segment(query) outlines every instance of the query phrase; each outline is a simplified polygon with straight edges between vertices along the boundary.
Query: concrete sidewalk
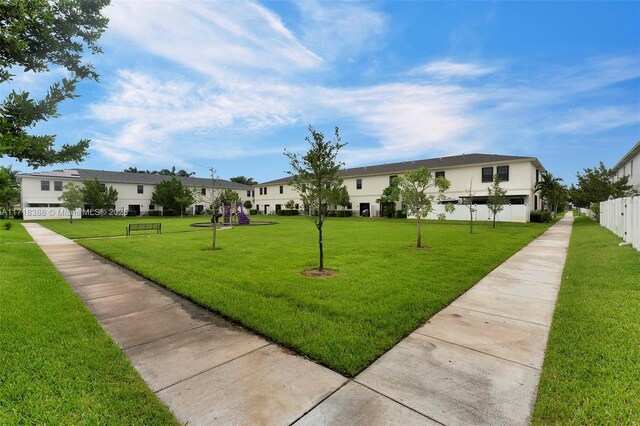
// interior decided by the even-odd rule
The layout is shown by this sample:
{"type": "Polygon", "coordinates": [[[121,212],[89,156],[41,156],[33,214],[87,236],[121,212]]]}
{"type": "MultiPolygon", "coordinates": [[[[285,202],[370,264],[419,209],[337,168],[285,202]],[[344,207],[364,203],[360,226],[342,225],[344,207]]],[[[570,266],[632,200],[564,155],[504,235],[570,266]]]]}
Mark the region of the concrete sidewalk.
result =
{"type": "Polygon", "coordinates": [[[193,425],[230,424],[291,424],[345,383],[347,379],[331,370],[296,355],[237,326],[145,279],[103,259],[72,241],[37,224],[24,223],[25,228],[115,341],[125,352],[134,366],[150,387],[171,410],[180,422],[193,425]]]}
{"type": "Polygon", "coordinates": [[[571,231],[572,217],[562,220],[487,276],[458,299],[376,361],[352,381],[231,324],[208,311],[96,255],[73,242],[37,224],[25,223],[25,227],[102,325],[122,348],[142,377],[181,421],[191,424],[399,424],[528,424],[535,399],[539,376],[571,231]]]}
{"type": "Polygon", "coordinates": [[[347,385],[332,395],[303,418],[300,424],[343,424],[348,423],[427,424],[416,416],[387,410],[382,417],[374,417],[373,413],[385,411],[384,404],[378,405],[381,400],[391,400],[429,419],[434,424],[457,425],[528,425],[535,404],[539,377],[572,227],[573,217],[567,216],[488,275],[459,298],[377,360],[347,385]]]}

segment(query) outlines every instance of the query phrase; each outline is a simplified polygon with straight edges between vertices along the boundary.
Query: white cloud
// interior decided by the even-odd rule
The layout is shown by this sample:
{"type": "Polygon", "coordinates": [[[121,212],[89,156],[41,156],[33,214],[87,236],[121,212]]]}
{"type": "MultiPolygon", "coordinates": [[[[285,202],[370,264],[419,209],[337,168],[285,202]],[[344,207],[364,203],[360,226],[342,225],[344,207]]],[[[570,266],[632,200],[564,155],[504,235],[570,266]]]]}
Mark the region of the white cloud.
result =
{"type": "Polygon", "coordinates": [[[383,41],[382,37],[387,31],[387,20],[384,14],[373,9],[370,5],[356,2],[321,2],[313,0],[295,2],[301,14],[300,30],[304,44],[327,59],[334,60],[345,58],[352,61],[362,53],[380,48],[380,45],[383,41]]]}
{"type": "MultiPolygon", "coordinates": [[[[549,70],[538,75],[508,75],[508,70],[500,67],[500,79],[493,78],[499,68],[480,62],[461,62],[450,59],[433,61],[408,72],[432,78],[405,81],[406,73],[395,82],[358,87],[328,87],[319,81],[316,72],[341,55],[356,55],[371,47],[367,43],[385,32],[385,17],[359,3],[303,3],[300,7],[306,23],[316,23],[298,39],[273,12],[252,1],[231,2],[116,2],[110,10],[112,38],[137,44],[142,52],[148,52],[177,64],[190,72],[168,74],[162,70],[119,70],[107,98],[91,106],[92,118],[113,129],[95,137],[97,151],[121,163],[150,155],[165,164],[202,158],[233,158],[277,152],[285,146],[267,146],[261,136],[264,131],[294,125],[347,122],[358,133],[372,138],[365,149],[349,145],[345,159],[352,164],[478,151],[504,152],[504,144],[515,146],[535,140],[538,132],[577,133],[585,131],[589,110],[575,112],[573,121],[553,115],[560,105],[578,101],[580,97],[640,75],[637,58],[602,58],[566,68],[549,70]],[[228,143],[229,132],[245,135],[246,143],[228,143]],[[315,45],[311,41],[314,33],[317,37],[315,45]]],[[[625,126],[629,119],[616,117],[625,111],[603,108],[591,128],[625,126]]]]}
{"type": "Polygon", "coordinates": [[[427,75],[442,78],[478,77],[496,72],[496,68],[481,65],[476,63],[468,62],[457,62],[450,60],[442,60],[438,61],[435,61],[416,67],[409,71],[409,75],[427,75]]]}
{"type": "Polygon", "coordinates": [[[614,106],[609,107],[582,108],[569,110],[567,113],[556,119],[561,122],[552,126],[549,130],[556,133],[567,134],[591,134],[621,127],[640,124],[640,108],[627,106],[622,107],[614,106]]]}

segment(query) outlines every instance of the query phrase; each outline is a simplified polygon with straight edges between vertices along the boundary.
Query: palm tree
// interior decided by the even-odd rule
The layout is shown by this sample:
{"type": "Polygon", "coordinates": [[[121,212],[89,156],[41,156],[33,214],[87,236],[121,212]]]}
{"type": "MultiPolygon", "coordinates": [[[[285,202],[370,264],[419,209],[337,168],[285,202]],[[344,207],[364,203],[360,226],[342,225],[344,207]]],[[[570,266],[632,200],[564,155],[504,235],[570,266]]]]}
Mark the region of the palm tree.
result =
{"type": "Polygon", "coordinates": [[[552,173],[548,172],[543,172],[541,175],[541,180],[537,182],[534,188],[534,193],[539,192],[542,199],[546,201],[546,208],[550,213],[552,206],[554,213],[557,213],[558,205],[561,200],[565,197],[566,189],[560,182],[562,182],[562,178],[554,177],[552,173]]]}

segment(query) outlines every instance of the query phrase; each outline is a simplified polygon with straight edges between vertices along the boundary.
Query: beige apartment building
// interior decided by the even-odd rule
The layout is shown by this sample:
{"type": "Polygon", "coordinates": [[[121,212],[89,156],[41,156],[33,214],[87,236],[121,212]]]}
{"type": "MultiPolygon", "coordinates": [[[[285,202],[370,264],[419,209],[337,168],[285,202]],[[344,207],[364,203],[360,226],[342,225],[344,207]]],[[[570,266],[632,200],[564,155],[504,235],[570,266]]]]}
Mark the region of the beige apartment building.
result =
{"type": "MultiPolygon", "coordinates": [[[[486,205],[487,187],[491,185],[494,174],[498,174],[502,181],[501,186],[506,189],[507,203],[513,209],[505,209],[502,220],[523,222],[528,221],[528,212],[541,209],[541,202],[538,195],[534,193],[534,186],[545,169],[536,157],[527,157],[490,154],[465,154],[461,155],[343,169],[341,174],[350,196],[351,203],[347,208],[357,216],[381,216],[381,205],[376,202],[394,177],[398,176],[409,170],[426,167],[437,176],[443,176],[451,182],[451,188],[446,192],[447,202],[460,203],[463,198],[468,196],[467,191],[471,187],[474,197],[474,202],[479,206],[478,212],[482,211],[482,205],[486,205]]],[[[290,177],[287,177],[254,185],[255,196],[254,201],[255,208],[265,214],[273,214],[282,209],[289,200],[294,200],[297,209],[303,209],[299,195],[289,184],[290,177]]],[[[456,212],[450,218],[454,219],[461,215],[463,208],[456,208],[456,212]]],[[[484,213],[478,213],[481,220],[484,213]]],[[[440,212],[437,208],[435,214],[440,212]]],[[[397,208],[401,207],[398,202],[397,208]]]]}
{"type": "Polygon", "coordinates": [[[633,146],[629,152],[622,157],[622,159],[612,168],[616,173],[616,178],[621,178],[628,175],[629,180],[629,184],[633,186],[635,190],[640,191],[640,141],[633,146]]]}

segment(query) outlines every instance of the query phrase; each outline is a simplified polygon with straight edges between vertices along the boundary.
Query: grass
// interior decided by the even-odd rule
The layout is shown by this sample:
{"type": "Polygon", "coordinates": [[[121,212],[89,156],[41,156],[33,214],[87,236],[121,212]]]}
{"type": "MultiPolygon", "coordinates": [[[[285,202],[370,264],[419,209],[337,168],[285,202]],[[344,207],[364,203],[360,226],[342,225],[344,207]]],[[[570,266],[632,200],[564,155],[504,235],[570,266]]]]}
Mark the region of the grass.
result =
{"type": "MultiPolygon", "coordinates": [[[[0,277],[0,409],[0,424],[176,424],[172,415],[148,388],[132,367],[120,349],[114,344],[36,244],[0,244],[0,258],[3,262],[0,277]]],[[[32,240],[18,221],[14,221],[12,230],[0,229],[0,242],[26,242],[32,240]]]]}
{"type": "Polygon", "coordinates": [[[629,246],[619,247],[620,239],[591,220],[582,217],[575,220],[560,292],[552,326],[540,384],[538,400],[533,419],[533,424],[591,424],[595,425],[614,424],[640,424],[640,253],[629,246]]]}
{"type": "MultiPolygon", "coordinates": [[[[195,222],[209,222],[210,216],[199,216],[195,218],[192,216],[183,218],[175,217],[127,217],[79,219],[70,224],[69,219],[63,220],[50,220],[39,222],[52,230],[73,239],[112,236],[125,236],[125,229],[129,223],[162,223],[162,233],[191,232],[196,232],[209,229],[189,226],[195,222]]],[[[142,235],[146,232],[141,231],[137,231],[132,235],[142,235]]],[[[148,231],[147,233],[156,233],[156,231],[148,231]]]]}
{"type": "MultiPolygon", "coordinates": [[[[504,225],[492,230],[489,226],[477,226],[472,236],[463,224],[429,222],[423,228],[424,241],[429,248],[421,251],[414,248],[415,221],[339,217],[325,223],[325,266],[339,271],[336,275],[322,278],[302,276],[301,271],[317,267],[317,233],[311,219],[304,217],[278,217],[279,225],[240,227],[219,232],[219,250],[210,252],[211,232],[167,233],[140,238],[92,239],[78,240],[81,244],[263,335],[348,376],[355,375],[427,319],[443,308],[503,261],[546,229],[548,224],[504,225]]],[[[94,220],[63,228],[58,221],[42,223],[69,236],[95,232],[93,227],[104,226],[102,233],[119,232],[122,222],[104,223],[94,220]]]]}

